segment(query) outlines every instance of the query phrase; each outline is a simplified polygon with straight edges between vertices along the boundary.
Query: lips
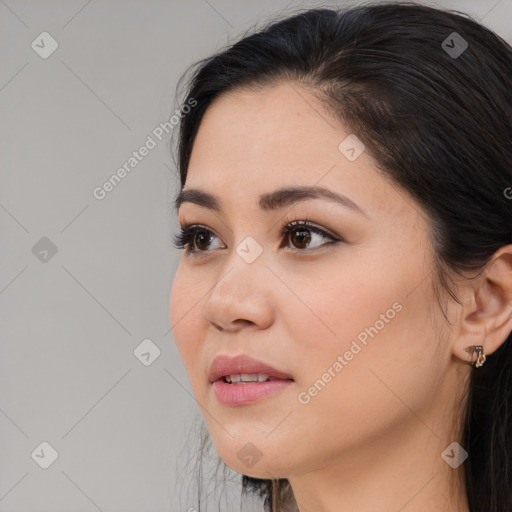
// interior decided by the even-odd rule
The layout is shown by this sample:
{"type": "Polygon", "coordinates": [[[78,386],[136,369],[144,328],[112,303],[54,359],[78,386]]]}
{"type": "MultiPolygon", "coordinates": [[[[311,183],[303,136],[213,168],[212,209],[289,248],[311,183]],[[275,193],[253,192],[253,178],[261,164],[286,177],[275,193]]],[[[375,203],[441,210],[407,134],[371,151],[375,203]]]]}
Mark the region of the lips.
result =
{"type": "Polygon", "coordinates": [[[210,383],[212,383],[223,378],[224,376],[231,375],[261,373],[265,374],[274,379],[289,380],[293,380],[292,376],[282,371],[278,370],[263,362],[244,354],[233,357],[220,355],[215,358],[212,363],[209,370],[208,376],[210,383]]]}

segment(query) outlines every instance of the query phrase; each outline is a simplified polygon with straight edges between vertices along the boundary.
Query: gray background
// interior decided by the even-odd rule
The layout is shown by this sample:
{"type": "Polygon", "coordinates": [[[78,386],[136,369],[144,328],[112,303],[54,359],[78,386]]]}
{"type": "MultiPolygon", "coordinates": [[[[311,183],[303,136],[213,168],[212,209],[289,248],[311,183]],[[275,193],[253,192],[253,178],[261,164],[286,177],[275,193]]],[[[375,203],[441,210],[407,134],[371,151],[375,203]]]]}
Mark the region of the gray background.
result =
{"type": "MultiPolygon", "coordinates": [[[[194,416],[200,412],[191,394],[189,382],[170,330],[169,296],[180,253],[169,244],[177,225],[168,204],[179,184],[166,136],[102,201],[93,194],[174,111],[177,80],[188,65],[236,39],[240,33],[281,10],[332,4],[336,2],[194,0],[190,1],[38,1],[0,0],[0,153],[1,157],[0,222],[3,251],[0,261],[0,512],[122,511],[133,512],[186,511],[196,503],[187,497],[186,485],[192,477],[186,462],[194,456],[194,445],[186,446],[187,438],[197,438],[194,416]],[[50,43],[37,37],[46,30],[58,43],[58,49],[45,60],[30,46],[33,40],[47,51],[50,43]],[[59,456],[46,470],[39,466],[52,455],[41,442],[47,441],[59,456]],[[150,339],[147,355],[137,358],[134,351],[144,339],[150,339]],[[44,236],[58,251],[45,253],[44,236]]],[[[430,5],[458,9],[470,13],[512,43],[512,0],[425,2],[430,5]]]]}

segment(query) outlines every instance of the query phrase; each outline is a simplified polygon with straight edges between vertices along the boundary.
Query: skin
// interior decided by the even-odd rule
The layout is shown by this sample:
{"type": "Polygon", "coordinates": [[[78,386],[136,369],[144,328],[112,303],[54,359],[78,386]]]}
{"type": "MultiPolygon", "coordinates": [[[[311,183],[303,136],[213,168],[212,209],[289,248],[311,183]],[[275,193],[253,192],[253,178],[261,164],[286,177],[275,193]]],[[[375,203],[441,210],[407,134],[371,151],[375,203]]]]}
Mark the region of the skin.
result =
{"type": "Polygon", "coordinates": [[[450,443],[458,440],[461,394],[473,368],[465,346],[483,344],[489,357],[512,331],[512,246],[506,246],[496,254],[485,274],[471,281],[458,281],[456,290],[464,306],[445,300],[446,312],[453,326],[447,325],[433,291],[434,268],[427,216],[404,191],[381,176],[367,150],[350,162],[337,147],[352,132],[331,120],[320,102],[298,85],[284,82],[257,90],[236,90],[218,97],[205,113],[192,152],[185,189],[199,187],[220,197],[222,214],[188,202],[179,208],[179,222],[206,225],[216,236],[198,256],[182,256],[173,284],[170,311],[174,338],[184,362],[194,392],[220,457],[235,471],[258,478],[288,478],[301,512],[369,511],[469,511],[463,483],[458,484],[465,464],[453,469],[440,456],[450,443]],[[295,381],[286,390],[249,405],[228,408],[218,401],[206,376],[215,355],[246,353],[292,375],[295,381]],[[366,216],[321,198],[265,213],[258,208],[258,195],[286,186],[317,184],[348,196],[366,211],[366,216]],[[373,326],[397,302],[402,309],[349,361],[306,405],[298,402],[298,394],[308,390],[367,327],[373,326]],[[294,236],[281,236],[280,223],[306,219],[344,239],[336,243],[313,233],[309,245],[294,236]],[[262,246],[263,253],[250,265],[236,253],[237,246],[250,235],[262,246]],[[256,464],[249,468],[236,454],[250,441],[262,455],[256,464]]]}

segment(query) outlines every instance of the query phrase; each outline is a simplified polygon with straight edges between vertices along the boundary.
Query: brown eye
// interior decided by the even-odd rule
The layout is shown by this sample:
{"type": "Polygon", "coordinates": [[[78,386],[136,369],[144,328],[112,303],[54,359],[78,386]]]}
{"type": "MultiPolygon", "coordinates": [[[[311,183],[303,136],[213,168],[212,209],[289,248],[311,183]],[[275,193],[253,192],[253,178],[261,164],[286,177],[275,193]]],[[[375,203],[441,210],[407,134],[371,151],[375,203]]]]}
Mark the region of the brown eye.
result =
{"type": "MultiPolygon", "coordinates": [[[[318,240],[321,243],[322,238],[328,240],[332,244],[343,240],[332,235],[307,221],[296,221],[288,223],[282,227],[282,237],[286,240],[286,244],[291,251],[304,252],[309,252],[309,250],[319,246],[328,245],[329,242],[325,243],[316,244],[312,247],[309,245],[318,240]]],[[[180,231],[174,235],[174,247],[178,249],[185,249],[185,254],[192,256],[197,255],[202,255],[211,252],[211,246],[217,236],[214,232],[204,226],[198,225],[188,225],[182,227],[180,231]]]]}
{"type": "Polygon", "coordinates": [[[207,250],[210,243],[214,235],[210,234],[206,231],[198,231],[192,236],[192,242],[193,246],[201,251],[207,250]]]}
{"type": "Polygon", "coordinates": [[[293,229],[290,233],[290,238],[293,242],[296,247],[302,249],[307,248],[307,246],[310,242],[312,238],[308,230],[302,229],[293,229]]]}
{"type": "Polygon", "coordinates": [[[174,247],[178,249],[185,249],[185,254],[198,254],[210,252],[208,248],[217,235],[208,228],[198,225],[188,225],[182,227],[180,231],[174,235],[174,247]]]}
{"type": "MultiPolygon", "coordinates": [[[[298,250],[302,252],[307,252],[305,251],[311,247],[307,247],[317,238],[321,241],[322,238],[329,240],[333,243],[341,241],[323,230],[307,221],[293,221],[283,227],[282,235],[290,241],[293,245],[292,249],[298,250]]],[[[320,244],[315,246],[317,247],[320,245],[327,245],[325,244],[320,244]]]]}

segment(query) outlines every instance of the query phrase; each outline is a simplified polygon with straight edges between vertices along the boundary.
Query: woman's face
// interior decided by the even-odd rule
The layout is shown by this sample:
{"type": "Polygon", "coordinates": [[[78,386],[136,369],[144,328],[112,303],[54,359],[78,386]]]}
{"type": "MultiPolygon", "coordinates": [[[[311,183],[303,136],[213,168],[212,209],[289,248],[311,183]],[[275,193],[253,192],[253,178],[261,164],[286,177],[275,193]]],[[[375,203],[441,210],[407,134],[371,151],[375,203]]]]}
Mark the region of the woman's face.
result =
{"type": "Polygon", "coordinates": [[[426,220],[416,203],[376,172],[372,158],[349,138],[350,132],[336,125],[316,99],[299,86],[283,83],[257,91],[237,91],[222,95],[207,109],[194,143],[185,189],[199,189],[218,198],[219,210],[185,201],[178,210],[180,225],[201,224],[203,232],[193,238],[192,247],[198,252],[182,256],[173,284],[170,309],[173,334],[219,455],[234,470],[257,478],[286,477],[361,457],[372,457],[381,442],[398,443],[408,428],[424,430],[425,440],[440,423],[449,401],[439,391],[450,356],[449,345],[438,345],[442,325],[432,306],[436,300],[432,292],[433,267],[426,220]],[[207,374],[216,355],[236,356],[244,353],[290,375],[294,380],[278,392],[249,403],[227,405],[220,401],[207,374]],[[320,197],[281,204],[267,202],[262,210],[259,197],[287,187],[320,187],[349,198],[358,208],[320,197]],[[283,224],[307,220],[326,233],[322,234],[299,227],[289,235],[282,235],[283,224]],[[204,232],[205,227],[213,232],[210,239],[204,232]]]}

